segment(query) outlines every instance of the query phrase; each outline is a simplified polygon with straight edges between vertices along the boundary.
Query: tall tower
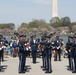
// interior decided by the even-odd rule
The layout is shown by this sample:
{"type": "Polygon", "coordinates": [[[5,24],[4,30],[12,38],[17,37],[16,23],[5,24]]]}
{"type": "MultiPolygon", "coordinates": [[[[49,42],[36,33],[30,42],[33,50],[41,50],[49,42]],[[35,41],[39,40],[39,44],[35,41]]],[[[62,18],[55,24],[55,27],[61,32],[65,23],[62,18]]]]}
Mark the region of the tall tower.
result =
{"type": "Polygon", "coordinates": [[[57,6],[58,1],[56,0],[52,0],[52,19],[54,17],[58,17],[58,4],[57,6]]]}

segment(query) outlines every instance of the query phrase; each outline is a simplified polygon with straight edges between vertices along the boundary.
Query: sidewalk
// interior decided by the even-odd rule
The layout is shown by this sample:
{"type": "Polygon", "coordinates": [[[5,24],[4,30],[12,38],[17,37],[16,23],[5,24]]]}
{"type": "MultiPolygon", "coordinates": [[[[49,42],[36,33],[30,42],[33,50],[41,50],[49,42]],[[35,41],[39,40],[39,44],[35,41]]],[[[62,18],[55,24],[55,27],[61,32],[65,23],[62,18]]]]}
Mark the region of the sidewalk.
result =
{"type": "MultiPolygon", "coordinates": [[[[38,58],[37,60],[37,64],[33,64],[32,61],[32,59],[31,58],[27,58],[26,62],[27,60],[26,66],[28,67],[28,71],[24,73],[26,74],[23,75],[75,75],[71,73],[73,72],[68,71],[67,68],[68,63],[68,59],[65,58],[65,60],[63,57],[61,62],[58,61],[56,62],[52,60],[52,63],[53,73],[49,74],[46,74],[45,71],[42,70],[40,66],[42,65],[42,61],[41,58],[38,58]]],[[[0,75],[22,75],[24,74],[19,74],[18,71],[18,65],[19,63],[18,58],[5,58],[6,61],[2,63],[3,69],[2,68],[3,72],[0,72],[0,75]]]]}

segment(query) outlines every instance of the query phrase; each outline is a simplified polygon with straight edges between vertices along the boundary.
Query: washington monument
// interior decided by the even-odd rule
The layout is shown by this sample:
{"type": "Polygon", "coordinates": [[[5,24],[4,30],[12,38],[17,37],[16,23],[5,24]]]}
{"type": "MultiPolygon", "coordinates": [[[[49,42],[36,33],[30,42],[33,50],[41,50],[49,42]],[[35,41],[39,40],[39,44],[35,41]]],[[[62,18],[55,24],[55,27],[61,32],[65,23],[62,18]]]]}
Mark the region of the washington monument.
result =
{"type": "Polygon", "coordinates": [[[58,0],[52,0],[52,19],[54,17],[58,17],[58,8],[57,4],[58,0]]]}

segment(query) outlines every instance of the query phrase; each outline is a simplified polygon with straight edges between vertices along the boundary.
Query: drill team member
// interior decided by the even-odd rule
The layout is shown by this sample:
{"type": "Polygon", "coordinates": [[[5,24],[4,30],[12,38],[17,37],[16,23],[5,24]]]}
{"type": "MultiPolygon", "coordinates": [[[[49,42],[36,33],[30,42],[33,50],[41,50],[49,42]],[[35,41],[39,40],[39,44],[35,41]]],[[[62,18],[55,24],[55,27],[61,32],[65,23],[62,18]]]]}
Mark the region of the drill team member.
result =
{"type": "Polygon", "coordinates": [[[55,56],[55,60],[56,62],[58,57],[60,62],[61,60],[61,52],[60,48],[61,44],[60,41],[59,36],[56,36],[55,45],[56,50],[54,51],[56,52],[55,56]]]}
{"type": "Polygon", "coordinates": [[[42,36],[42,38],[40,44],[40,49],[42,53],[42,64],[41,68],[45,68],[45,63],[46,65],[45,58],[45,54],[46,56],[45,49],[45,45],[46,41],[45,43],[45,37],[42,36]]]}
{"type": "Polygon", "coordinates": [[[52,69],[51,60],[52,54],[51,47],[50,36],[46,36],[46,52],[47,62],[47,66],[45,74],[46,73],[52,73],[52,69]]]}
{"type": "Polygon", "coordinates": [[[3,48],[4,44],[2,40],[3,37],[0,33],[0,72],[1,70],[1,64],[3,53],[3,48]]]}
{"type": "Polygon", "coordinates": [[[74,37],[73,38],[73,42],[74,40],[72,47],[72,57],[74,61],[73,64],[73,68],[72,73],[76,73],[76,36],[74,37]]]}
{"type": "Polygon", "coordinates": [[[30,46],[31,44],[32,56],[33,62],[35,65],[36,61],[36,57],[38,46],[38,44],[36,40],[36,35],[34,35],[31,37],[30,46]]]}
{"type": "Polygon", "coordinates": [[[72,70],[73,69],[73,65],[72,56],[72,50],[73,38],[70,36],[68,36],[68,42],[66,44],[66,49],[68,52],[68,54],[69,66],[68,70],[72,70]]]}
{"type": "Polygon", "coordinates": [[[0,72],[1,70],[1,59],[2,49],[2,45],[0,40],[0,72]]]}
{"type": "Polygon", "coordinates": [[[25,45],[24,41],[25,43],[24,39],[24,35],[20,35],[19,40],[18,46],[19,48],[19,54],[18,52],[19,56],[19,73],[25,73],[25,68],[24,70],[25,66],[25,62],[26,56],[25,58],[26,54],[25,45]]]}

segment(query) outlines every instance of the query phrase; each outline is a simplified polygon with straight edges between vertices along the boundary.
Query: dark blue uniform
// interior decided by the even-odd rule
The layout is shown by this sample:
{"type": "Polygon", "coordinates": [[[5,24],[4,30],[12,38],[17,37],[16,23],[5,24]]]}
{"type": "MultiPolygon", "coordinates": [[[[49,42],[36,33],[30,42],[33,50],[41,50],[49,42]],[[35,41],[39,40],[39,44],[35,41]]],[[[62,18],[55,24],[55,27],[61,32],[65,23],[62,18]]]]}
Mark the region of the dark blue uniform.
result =
{"type": "Polygon", "coordinates": [[[73,66],[73,71],[71,72],[76,73],[76,43],[75,41],[72,45],[72,56],[74,61],[73,66]]]}
{"type": "Polygon", "coordinates": [[[56,40],[55,41],[55,45],[54,43],[56,50],[55,49],[56,54],[55,57],[55,61],[57,61],[57,57],[59,57],[59,61],[61,61],[61,55],[60,44],[60,40],[58,39],[56,40]]]}
{"type": "Polygon", "coordinates": [[[73,68],[73,64],[72,57],[73,53],[72,55],[73,51],[71,50],[73,43],[74,42],[67,42],[66,44],[68,47],[68,54],[69,66],[69,70],[72,70],[73,68]]]}
{"type": "Polygon", "coordinates": [[[1,69],[1,63],[3,56],[3,47],[2,46],[3,42],[4,41],[0,40],[0,71],[1,69]]]}
{"type": "Polygon", "coordinates": [[[38,45],[36,41],[36,39],[31,39],[31,42],[30,42],[32,53],[33,63],[36,63],[36,57],[38,46],[38,45]]]}
{"type": "Polygon", "coordinates": [[[22,42],[19,41],[18,45],[19,49],[19,54],[18,52],[19,56],[19,73],[20,73],[24,72],[25,68],[24,70],[25,66],[26,54],[25,49],[22,43],[22,42]]]}
{"type": "Polygon", "coordinates": [[[42,68],[47,68],[45,67],[46,63],[46,60],[45,57],[46,59],[45,55],[46,57],[45,46],[46,42],[45,41],[41,41],[43,42],[40,42],[42,54],[42,68]]]}
{"type": "Polygon", "coordinates": [[[1,53],[2,53],[0,48],[0,72],[1,70],[1,53]]]}
{"type": "Polygon", "coordinates": [[[74,45],[74,60],[75,70],[74,70],[76,73],[76,42],[74,45]]]}
{"type": "Polygon", "coordinates": [[[51,59],[52,55],[51,46],[51,42],[50,41],[46,41],[46,51],[47,63],[46,73],[51,73],[52,71],[51,59]]]}

